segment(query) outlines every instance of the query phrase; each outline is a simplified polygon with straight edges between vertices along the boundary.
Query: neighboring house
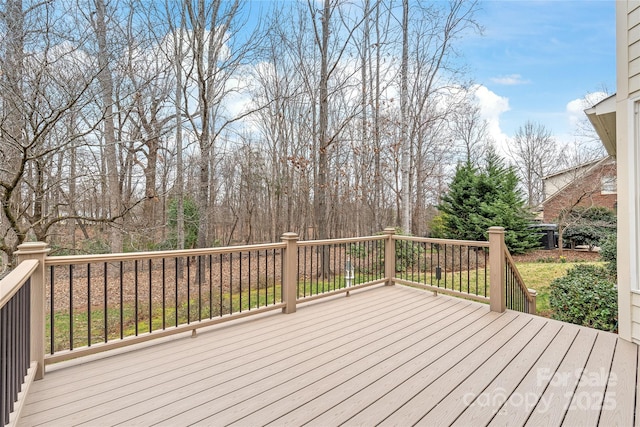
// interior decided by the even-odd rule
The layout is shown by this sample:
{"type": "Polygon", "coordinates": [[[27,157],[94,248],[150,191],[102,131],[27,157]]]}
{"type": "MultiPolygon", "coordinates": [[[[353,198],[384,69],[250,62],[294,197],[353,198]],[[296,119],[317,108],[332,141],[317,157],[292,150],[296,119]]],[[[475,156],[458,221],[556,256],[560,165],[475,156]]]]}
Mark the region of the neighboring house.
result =
{"type": "Polygon", "coordinates": [[[616,162],[614,158],[610,156],[601,159],[558,172],[543,178],[544,192],[545,199],[542,204],[544,223],[553,223],[557,221],[562,210],[569,210],[579,207],[589,207],[593,206],[604,207],[615,211],[617,207],[616,162]]]}
{"type": "Polygon", "coordinates": [[[615,156],[617,160],[618,224],[617,242],[618,246],[618,317],[620,337],[640,344],[640,277],[639,273],[640,259],[640,76],[640,2],[617,1],[616,6],[616,20],[617,94],[605,99],[593,107],[585,111],[610,155],[615,156]]]}

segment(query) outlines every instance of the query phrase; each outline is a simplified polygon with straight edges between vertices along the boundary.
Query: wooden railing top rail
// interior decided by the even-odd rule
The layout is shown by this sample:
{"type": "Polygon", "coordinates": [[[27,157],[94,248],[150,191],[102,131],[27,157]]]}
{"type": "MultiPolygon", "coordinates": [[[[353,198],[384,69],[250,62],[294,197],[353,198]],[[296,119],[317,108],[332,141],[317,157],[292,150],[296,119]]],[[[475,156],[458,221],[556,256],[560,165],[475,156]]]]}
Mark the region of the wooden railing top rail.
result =
{"type": "Polygon", "coordinates": [[[38,266],[38,260],[27,260],[20,263],[19,265],[0,281],[0,308],[6,305],[7,303],[31,276],[38,266]]]}
{"type": "Polygon", "coordinates": [[[286,243],[270,243],[266,244],[246,245],[222,247],[181,250],[158,251],[106,254],[79,255],[57,256],[50,256],[46,258],[46,265],[64,265],[84,263],[90,263],[155,259],[195,256],[206,255],[214,255],[241,252],[261,250],[282,249],[286,247],[286,243]]]}
{"type": "Polygon", "coordinates": [[[514,275],[519,286],[522,291],[526,296],[530,303],[535,303],[534,297],[526,286],[522,277],[519,272],[511,255],[508,249],[504,249],[505,258],[514,275]]]}
{"type": "Polygon", "coordinates": [[[356,243],[364,241],[379,240],[383,240],[388,237],[385,235],[374,235],[372,236],[356,237],[348,238],[328,239],[316,240],[302,241],[298,241],[298,246],[309,246],[330,245],[335,244],[356,243]]]}
{"type": "Polygon", "coordinates": [[[414,236],[398,235],[394,235],[391,237],[395,240],[399,240],[414,241],[430,243],[438,244],[455,245],[467,246],[484,247],[489,247],[489,242],[487,241],[456,240],[452,239],[432,238],[414,236]]]}

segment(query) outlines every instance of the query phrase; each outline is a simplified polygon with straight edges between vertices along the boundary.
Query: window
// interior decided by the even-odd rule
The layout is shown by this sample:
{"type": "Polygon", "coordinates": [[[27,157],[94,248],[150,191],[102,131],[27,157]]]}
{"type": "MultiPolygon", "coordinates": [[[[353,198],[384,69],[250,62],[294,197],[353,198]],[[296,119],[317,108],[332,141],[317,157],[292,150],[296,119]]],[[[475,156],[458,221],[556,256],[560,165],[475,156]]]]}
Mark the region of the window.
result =
{"type": "Polygon", "coordinates": [[[617,190],[617,184],[616,177],[614,176],[604,176],[601,180],[601,194],[616,194],[617,190]]]}

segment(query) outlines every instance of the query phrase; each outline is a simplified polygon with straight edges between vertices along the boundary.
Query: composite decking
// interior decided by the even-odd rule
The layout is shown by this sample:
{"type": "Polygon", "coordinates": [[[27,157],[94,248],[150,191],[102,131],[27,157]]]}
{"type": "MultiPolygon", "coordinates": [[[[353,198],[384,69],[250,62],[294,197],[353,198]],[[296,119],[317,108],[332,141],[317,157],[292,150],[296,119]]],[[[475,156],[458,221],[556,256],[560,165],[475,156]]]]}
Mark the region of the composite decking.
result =
{"type": "Polygon", "coordinates": [[[490,312],[487,305],[398,286],[384,286],[302,306],[293,314],[270,314],[199,332],[195,338],[185,336],[133,349],[49,367],[45,379],[33,384],[19,425],[169,425],[176,426],[189,425],[397,425],[609,425],[630,426],[637,422],[638,348],[614,335],[513,311],[500,314],[490,312]]]}

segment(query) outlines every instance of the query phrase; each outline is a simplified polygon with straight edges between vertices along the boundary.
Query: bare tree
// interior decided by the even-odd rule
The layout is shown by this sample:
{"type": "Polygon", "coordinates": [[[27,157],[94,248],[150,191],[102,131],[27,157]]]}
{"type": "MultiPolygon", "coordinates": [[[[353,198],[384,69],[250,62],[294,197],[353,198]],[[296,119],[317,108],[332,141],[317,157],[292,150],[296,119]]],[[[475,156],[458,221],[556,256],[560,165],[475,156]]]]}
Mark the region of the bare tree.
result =
{"type": "Polygon", "coordinates": [[[66,37],[77,36],[76,43],[85,43],[81,35],[53,29],[54,19],[49,8],[54,7],[47,3],[37,3],[23,10],[22,1],[6,1],[0,15],[2,33],[7,36],[3,45],[3,72],[0,77],[0,159],[0,202],[2,209],[0,216],[0,249],[8,261],[18,245],[30,237],[40,240],[47,240],[55,224],[79,217],[68,197],[69,185],[76,177],[70,176],[66,165],[70,157],[68,148],[79,142],[92,128],[79,129],[75,124],[80,110],[90,102],[90,89],[95,78],[77,44],[73,46],[66,37]],[[31,51],[29,57],[24,53],[27,48],[31,51]]]}
{"type": "Polygon", "coordinates": [[[487,146],[490,142],[490,138],[487,130],[487,121],[481,118],[480,112],[480,108],[469,101],[465,100],[455,108],[450,125],[452,136],[460,146],[462,153],[462,159],[469,164],[476,166],[485,156],[487,146]]]}
{"type": "Polygon", "coordinates": [[[409,32],[409,0],[402,0],[402,53],[400,77],[401,81],[400,86],[400,123],[401,129],[400,133],[401,155],[401,175],[402,179],[401,188],[402,193],[401,197],[402,203],[402,226],[405,231],[409,232],[411,228],[410,220],[411,202],[410,176],[411,154],[411,143],[408,137],[408,104],[409,100],[408,85],[408,66],[409,46],[408,42],[409,32]]]}
{"type": "MultiPolygon", "coordinates": [[[[188,52],[187,57],[191,62],[185,75],[186,83],[195,85],[196,89],[196,108],[185,113],[200,148],[199,174],[200,178],[197,200],[200,216],[200,222],[198,232],[198,246],[204,247],[211,243],[211,223],[212,189],[215,185],[212,167],[217,162],[216,144],[230,125],[252,112],[242,112],[238,115],[231,114],[225,109],[224,100],[238,90],[238,84],[233,84],[232,79],[239,78],[239,71],[247,59],[253,43],[252,37],[238,36],[245,23],[241,14],[241,4],[239,0],[228,2],[217,0],[212,1],[198,0],[194,2],[186,2],[186,24],[190,29],[186,34],[188,52]]],[[[189,103],[189,99],[184,100],[189,103]]]]}
{"type": "Polygon", "coordinates": [[[512,161],[518,171],[526,192],[529,207],[537,206],[543,201],[544,191],[542,178],[548,175],[558,167],[557,157],[558,153],[558,147],[550,131],[542,124],[529,121],[519,127],[509,148],[509,153],[512,161]]]}
{"type": "Polygon", "coordinates": [[[110,244],[112,252],[121,252],[123,248],[122,229],[123,220],[120,214],[123,210],[122,197],[117,160],[118,156],[117,150],[114,117],[114,87],[110,64],[110,54],[107,44],[107,11],[106,0],[94,0],[95,14],[92,18],[92,23],[96,38],[98,49],[97,55],[98,61],[98,81],[100,86],[101,102],[103,117],[104,156],[106,168],[106,181],[108,196],[109,216],[116,218],[115,226],[111,227],[110,244]]]}
{"type": "MultiPolygon", "coordinates": [[[[413,195],[415,191],[415,145],[419,136],[425,134],[425,128],[430,126],[441,117],[441,112],[437,112],[436,106],[443,90],[458,80],[462,71],[452,60],[455,56],[454,41],[468,30],[481,30],[474,18],[478,5],[477,1],[450,0],[447,4],[425,4],[418,2],[412,6],[416,11],[412,19],[403,24],[411,34],[412,44],[409,48],[410,61],[407,72],[412,87],[408,89],[408,110],[405,117],[401,114],[400,120],[407,121],[411,124],[408,132],[410,161],[408,167],[402,154],[402,181],[407,185],[403,185],[402,192],[404,227],[408,226],[407,231],[413,230],[413,225],[407,224],[405,210],[410,208],[413,195]]],[[[401,149],[406,150],[404,145],[401,149]]]]}

